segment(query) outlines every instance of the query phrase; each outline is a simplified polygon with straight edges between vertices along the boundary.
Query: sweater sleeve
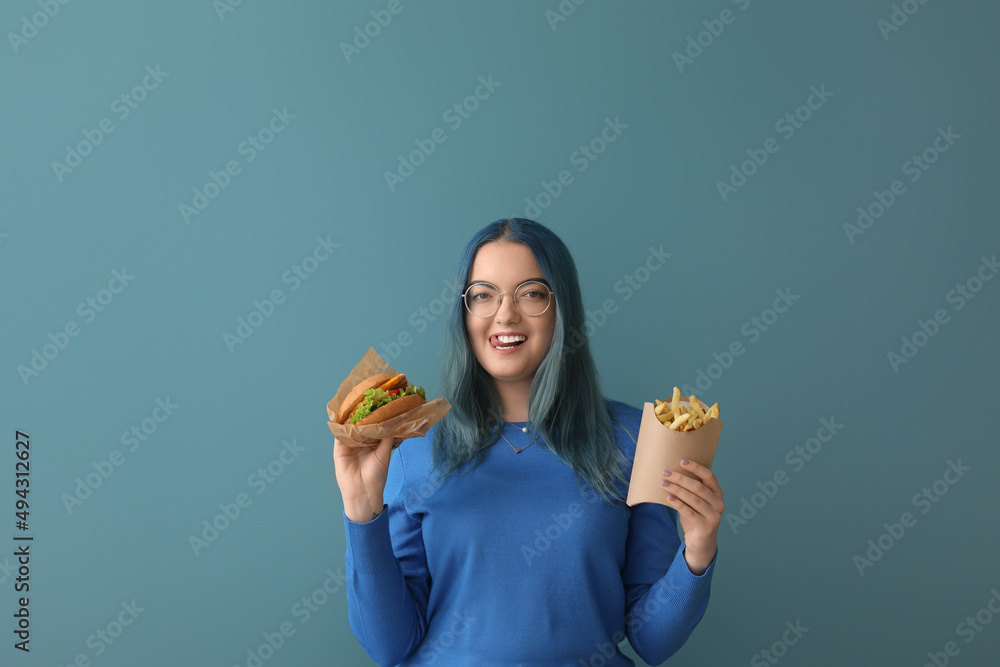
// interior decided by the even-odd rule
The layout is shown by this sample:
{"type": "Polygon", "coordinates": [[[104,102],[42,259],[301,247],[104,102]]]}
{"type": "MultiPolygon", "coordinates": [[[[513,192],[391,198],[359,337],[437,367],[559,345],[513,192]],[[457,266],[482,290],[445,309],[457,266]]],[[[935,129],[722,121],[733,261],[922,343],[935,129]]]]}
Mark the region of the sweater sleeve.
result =
{"type": "Polygon", "coordinates": [[[711,579],[714,571],[715,557],[704,574],[697,576],[690,572],[684,557],[685,544],[678,537],[676,511],[666,506],[654,503],[641,503],[632,507],[626,549],[626,563],[623,573],[626,595],[626,635],[638,656],[651,665],[657,665],[665,661],[682,647],[705,613],[709,599],[711,579]]]}
{"type": "Polygon", "coordinates": [[[420,521],[409,514],[404,502],[405,474],[402,451],[391,457],[384,497],[388,500],[380,516],[368,522],[356,523],[344,516],[346,539],[345,567],[347,584],[348,618],[352,630],[369,657],[382,666],[396,665],[408,656],[421,642],[427,630],[426,617],[430,583],[420,521]]]}

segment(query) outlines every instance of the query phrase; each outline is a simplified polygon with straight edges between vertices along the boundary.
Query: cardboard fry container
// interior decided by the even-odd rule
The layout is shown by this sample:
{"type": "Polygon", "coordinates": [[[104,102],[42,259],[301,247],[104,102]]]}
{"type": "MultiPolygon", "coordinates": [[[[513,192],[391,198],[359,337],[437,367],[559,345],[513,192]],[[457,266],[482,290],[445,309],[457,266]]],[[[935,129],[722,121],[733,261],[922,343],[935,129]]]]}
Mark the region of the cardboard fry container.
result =
{"type": "MultiPolygon", "coordinates": [[[[408,438],[421,437],[450,410],[450,404],[442,397],[431,400],[414,409],[380,423],[361,426],[337,423],[336,418],[339,407],[351,389],[364,379],[380,373],[399,374],[396,370],[381,358],[371,346],[363,357],[341,384],[336,395],[327,403],[328,423],[330,430],[337,439],[348,445],[358,447],[370,447],[377,446],[382,438],[394,437],[393,450],[408,438]]],[[[408,381],[419,386],[408,377],[408,381]]]]}
{"type": "MultiPolygon", "coordinates": [[[[686,474],[680,465],[680,459],[687,459],[711,468],[723,425],[722,421],[714,418],[698,429],[686,432],[672,430],[657,419],[652,402],[644,405],[626,504],[630,506],[645,502],[667,505],[669,490],[661,486],[663,470],[670,470],[686,474]]],[[[682,395],[679,402],[683,405],[690,405],[690,398],[682,395]]],[[[703,410],[707,411],[709,406],[698,400],[703,410]]]]}

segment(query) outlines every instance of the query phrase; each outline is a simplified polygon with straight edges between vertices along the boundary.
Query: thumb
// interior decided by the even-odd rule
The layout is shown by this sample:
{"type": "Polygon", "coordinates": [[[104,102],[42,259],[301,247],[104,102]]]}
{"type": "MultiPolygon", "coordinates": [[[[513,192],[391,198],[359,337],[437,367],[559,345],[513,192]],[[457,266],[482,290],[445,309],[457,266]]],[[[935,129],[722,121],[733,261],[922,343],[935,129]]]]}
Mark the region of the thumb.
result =
{"type": "Polygon", "coordinates": [[[374,456],[387,470],[392,453],[394,438],[392,437],[388,437],[382,439],[378,445],[376,446],[374,456]]]}

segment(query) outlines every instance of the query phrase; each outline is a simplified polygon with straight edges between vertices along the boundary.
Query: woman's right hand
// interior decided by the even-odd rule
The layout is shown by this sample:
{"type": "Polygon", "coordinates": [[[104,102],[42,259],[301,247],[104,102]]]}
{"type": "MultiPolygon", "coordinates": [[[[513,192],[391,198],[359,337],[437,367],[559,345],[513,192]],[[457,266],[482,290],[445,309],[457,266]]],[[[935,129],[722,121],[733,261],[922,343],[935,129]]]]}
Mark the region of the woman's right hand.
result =
{"type": "Polygon", "coordinates": [[[369,447],[354,447],[335,439],[333,454],[338,485],[342,494],[345,513],[348,519],[354,522],[363,523],[373,520],[382,510],[384,505],[383,494],[386,483],[394,438],[383,438],[377,446],[369,447]]]}

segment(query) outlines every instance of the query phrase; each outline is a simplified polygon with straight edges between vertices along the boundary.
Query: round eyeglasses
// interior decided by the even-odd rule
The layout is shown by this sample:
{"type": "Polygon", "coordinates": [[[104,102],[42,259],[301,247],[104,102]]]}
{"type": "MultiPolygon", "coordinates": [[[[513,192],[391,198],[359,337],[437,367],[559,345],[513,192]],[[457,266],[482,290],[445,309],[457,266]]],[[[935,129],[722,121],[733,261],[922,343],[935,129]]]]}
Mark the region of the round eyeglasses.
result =
{"type": "Polygon", "coordinates": [[[471,284],[462,295],[465,306],[469,313],[475,316],[484,318],[493,316],[499,309],[504,294],[512,294],[515,306],[525,316],[533,317],[543,314],[550,306],[554,292],[544,283],[537,281],[528,281],[518,286],[513,292],[501,292],[492,284],[481,282],[471,284]]]}

